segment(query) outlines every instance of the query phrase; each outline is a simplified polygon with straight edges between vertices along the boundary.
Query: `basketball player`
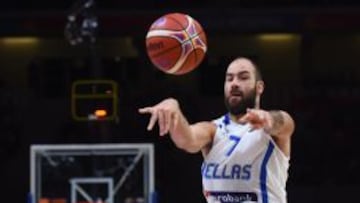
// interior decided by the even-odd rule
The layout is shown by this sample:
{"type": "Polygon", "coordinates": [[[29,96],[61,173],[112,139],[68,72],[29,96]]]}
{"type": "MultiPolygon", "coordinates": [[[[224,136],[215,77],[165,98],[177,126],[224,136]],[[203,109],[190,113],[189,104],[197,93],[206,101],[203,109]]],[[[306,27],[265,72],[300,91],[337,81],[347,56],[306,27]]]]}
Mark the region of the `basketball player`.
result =
{"type": "Polygon", "coordinates": [[[294,130],[294,122],[290,115],[284,111],[278,110],[269,111],[260,109],[260,97],[264,90],[264,83],[257,67],[252,61],[246,58],[236,58],[227,68],[224,88],[225,104],[229,112],[216,120],[189,124],[182,113],[177,100],[172,98],[166,99],[155,106],[139,109],[140,113],[152,114],[147,129],[151,130],[157,122],[161,136],[169,133],[176,146],[190,153],[202,152],[204,159],[202,167],[202,178],[204,194],[208,203],[242,203],[247,202],[270,203],[287,203],[286,186],[289,164],[291,136],[294,130]]]}

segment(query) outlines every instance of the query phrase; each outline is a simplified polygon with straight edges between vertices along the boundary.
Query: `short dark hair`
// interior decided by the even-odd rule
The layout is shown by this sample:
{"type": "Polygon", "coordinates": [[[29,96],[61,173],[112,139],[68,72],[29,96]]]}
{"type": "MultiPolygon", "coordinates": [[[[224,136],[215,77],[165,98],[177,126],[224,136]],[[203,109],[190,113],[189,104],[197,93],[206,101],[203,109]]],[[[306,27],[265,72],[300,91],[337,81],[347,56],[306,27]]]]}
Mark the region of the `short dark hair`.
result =
{"type": "Polygon", "coordinates": [[[256,62],[252,59],[248,57],[239,56],[241,57],[237,57],[234,61],[238,60],[239,59],[244,59],[249,61],[253,64],[255,71],[255,77],[256,81],[260,81],[264,79],[263,78],[260,70],[256,62]]]}

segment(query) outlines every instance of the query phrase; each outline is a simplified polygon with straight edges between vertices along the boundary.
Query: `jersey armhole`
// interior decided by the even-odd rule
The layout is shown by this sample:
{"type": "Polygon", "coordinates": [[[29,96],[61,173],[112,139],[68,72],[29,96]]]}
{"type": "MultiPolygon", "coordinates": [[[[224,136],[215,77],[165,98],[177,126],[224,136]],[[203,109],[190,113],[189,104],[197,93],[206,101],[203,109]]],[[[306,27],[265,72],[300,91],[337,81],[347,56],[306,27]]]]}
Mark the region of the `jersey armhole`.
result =
{"type": "Polygon", "coordinates": [[[270,141],[271,142],[272,142],[276,151],[278,151],[278,152],[283,159],[288,162],[290,161],[290,157],[286,156],[285,154],[279,147],[275,141],[270,134],[266,133],[263,129],[263,134],[265,134],[265,135],[270,141]]]}
{"type": "Polygon", "coordinates": [[[201,150],[202,155],[204,159],[205,159],[213,146],[215,139],[217,139],[217,136],[219,132],[221,129],[218,124],[217,120],[213,120],[209,122],[213,124],[214,124],[216,129],[212,138],[212,141],[202,149],[201,150]]]}

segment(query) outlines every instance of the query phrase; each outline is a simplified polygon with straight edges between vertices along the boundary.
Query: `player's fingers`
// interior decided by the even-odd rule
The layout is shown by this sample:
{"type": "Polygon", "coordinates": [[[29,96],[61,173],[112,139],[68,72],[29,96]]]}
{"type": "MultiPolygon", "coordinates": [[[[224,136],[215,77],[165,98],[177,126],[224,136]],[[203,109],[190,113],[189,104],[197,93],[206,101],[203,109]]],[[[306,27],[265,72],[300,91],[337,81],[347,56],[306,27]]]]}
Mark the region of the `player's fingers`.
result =
{"type": "Polygon", "coordinates": [[[252,123],[252,127],[255,129],[258,129],[262,127],[262,124],[260,123],[252,123]]]}
{"type": "Polygon", "coordinates": [[[151,117],[147,127],[147,130],[152,130],[152,129],[154,125],[158,119],[158,117],[157,113],[152,111],[151,113],[151,117]]]}
{"type": "Polygon", "coordinates": [[[177,126],[177,124],[179,121],[179,115],[175,113],[174,112],[171,116],[170,130],[169,128],[170,131],[174,126],[177,126]]]}
{"type": "Polygon", "coordinates": [[[257,110],[253,109],[247,109],[247,114],[253,119],[257,119],[255,118],[259,117],[259,112],[257,110]]]}
{"type": "Polygon", "coordinates": [[[273,122],[272,118],[271,118],[269,115],[267,119],[265,119],[264,124],[265,128],[270,129],[272,128],[273,122]]]}
{"type": "Polygon", "coordinates": [[[251,112],[249,112],[245,114],[240,120],[240,122],[248,122],[253,123],[251,122],[256,122],[257,119],[255,114],[251,112]]]}
{"type": "Polygon", "coordinates": [[[171,112],[167,111],[164,116],[165,116],[165,123],[164,130],[164,134],[167,134],[169,132],[171,123],[172,121],[172,117],[173,117],[171,112]]]}
{"type": "Polygon", "coordinates": [[[250,116],[248,113],[246,114],[239,119],[239,122],[244,123],[249,121],[249,116],[250,116]]]}
{"type": "Polygon", "coordinates": [[[158,116],[158,121],[159,129],[159,133],[161,136],[164,135],[164,131],[165,121],[164,111],[162,110],[160,110],[157,112],[158,116]]]}
{"type": "Polygon", "coordinates": [[[263,112],[261,112],[257,114],[259,120],[264,122],[265,120],[265,116],[263,112]]]}
{"type": "Polygon", "coordinates": [[[249,119],[254,121],[261,122],[265,122],[266,120],[265,113],[262,111],[252,109],[248,109],[248,113],[247,114],[249,115],[249,119]]]}
{"type": "Polygon", "coordinates": [[[142,114],[147,113],[152,113],[153,109],[152,107],[146,107],[138,109],[138,112],[142,114]]]}
{"type": "Polygon", "coordinates": [[[252,123],[250,130],[251,131],[258,130],[260,127],[256,125],[253,125],[252,123]]]}
{"type": "Polygon", "coordinates": [[[256,119],[254,120],[253,120],[249,122],[253,127],[255,129],[263,128],[266,127],[267,123],[267,122],[266,120],[262,120],[256,119]]]}

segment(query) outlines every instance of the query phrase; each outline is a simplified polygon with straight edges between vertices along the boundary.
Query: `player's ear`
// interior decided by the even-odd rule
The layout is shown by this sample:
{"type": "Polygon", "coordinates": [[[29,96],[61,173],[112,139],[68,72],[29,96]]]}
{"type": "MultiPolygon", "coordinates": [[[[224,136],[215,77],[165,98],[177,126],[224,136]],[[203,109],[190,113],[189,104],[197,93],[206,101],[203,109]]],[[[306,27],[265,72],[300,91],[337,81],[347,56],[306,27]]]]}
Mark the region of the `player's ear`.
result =
{"type": "Polygon", "coordinates": [[[260,80],[259,80],[257,81],[256,82],[256,91],[257,95],[261,95],[263,93],[265,86],[264,81],[260,80]]]}

